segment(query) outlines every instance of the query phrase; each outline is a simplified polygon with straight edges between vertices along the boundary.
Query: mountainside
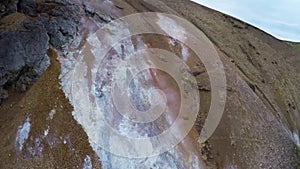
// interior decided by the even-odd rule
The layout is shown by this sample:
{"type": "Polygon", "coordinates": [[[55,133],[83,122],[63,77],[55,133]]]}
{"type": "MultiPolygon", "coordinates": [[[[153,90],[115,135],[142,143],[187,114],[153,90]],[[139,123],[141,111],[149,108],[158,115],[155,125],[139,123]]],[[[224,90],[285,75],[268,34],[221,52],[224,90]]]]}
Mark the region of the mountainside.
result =
{"type": "MultiPolygon", "coordinates": [[[[186,0],[90,0],[86,1],[76,0],[60,1],[6,0],[0,3],[0,42],[1,46],[0,53],[0,101],[3,101],[0,108],[0,168],[155,168],[224,168],[228,169],[261,168],[287,169],[300,167],[300,52],[294,47],[248,24],[224,14],[186,0]],[[145,124],[132,121],[127,113],[120,115],[118,109],[125,110],[129,107],[122,97],[125,90],[128,94],[130,105],[141,112],[148,111],[151,105],[160,105],[167,98],[166,108],[157,120],[145,124]],[[176,122],[181,110],[183,110],[183,125],[175,127],[174,140],[166,138],[164,142],[157,140],[144,140],[139,148],[125,138],[150,138],[164,132],[176,122]],[[211,110],[221,105],[224,100],[225,106],[220,117],[214,116],[213,120],[221,119],[211,137],[201,143],[203,129],[209,131],[205,124],[211,110]],[[133,158],[133,156],[142,154],[148,150],[162,148],[187,133],[180,143],[161,153],[141,158],[133,158]],[[160,55],[154,52],[158,48],[174,54],[173,59],[132,59],[137,51],[138,56],[160,55]],[[129,20],[128,24],[123,24],[127,18],[113,24],[108,23],[119,18],[143,12],[158,12],[129,20]],[[213,75],[220,69],[224,70],[226,77],[225,89],[213,75]],[[215,61],[214,56],[218,56],[222,64],[212,65],[212,71],[204,59],[215,61]],[[104,124],[109,124],[113,131],[121,133],[125,140],[114,136],[109,129],[103,128],[104,124]],[[116,87],[114,80],[118,82],[124,80],[129,90],[116,87]],[[186,80],[183,94],[177,77],[186,80]],[[195,100],[200,108],[196,113],[195,124],[191,112],[196,109],[195,100]],[[213,91],[215,86],[224,88],[225,93],[213,91]],[[138,31],[151,30],[143,34],[133,34],[132,29],[138,31]],[[113,152],[127,153],[127,157],[114,154],[113,152]],[[189,99],[199,94],[201,100],[189,99]],[[187,20],[190,24],[175,17],[174,15],[187,20]],[[168,71],[176,72],[173,78],[168,71]],[[115,90],[117,95],[107,94],[115,90]],[[116,106],[116,101],[120,102],[121,108],[116,106]],[[165,70],[154,69],[160,66],[165,70]],[[141,70],[146,64],[147,70],[141,70]],[[216,95],[221,97],[214,101],[216,95]],[[135,148],[125,149],[131,146],[135,148]],[[191,125],[190,130],[186,130],[191,125]]],[[[154,119],[154,114],[145,117],[154,119]]]]}

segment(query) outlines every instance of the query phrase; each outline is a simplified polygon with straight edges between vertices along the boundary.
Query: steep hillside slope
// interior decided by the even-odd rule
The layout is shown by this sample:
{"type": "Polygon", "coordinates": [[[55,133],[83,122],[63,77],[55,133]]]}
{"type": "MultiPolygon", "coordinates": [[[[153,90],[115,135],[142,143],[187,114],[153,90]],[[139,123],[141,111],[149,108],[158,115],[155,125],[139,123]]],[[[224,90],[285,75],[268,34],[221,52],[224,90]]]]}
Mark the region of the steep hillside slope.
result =
{"type": "MultiPolygon", "coordinates": [[[[300,52],[291,46],[248,24],[226,15],[186,0],[122,0],[54,1],[19,1],[6,1],[2,3],[6,10],[0,14],[1,18],[15,12],[22,13],[44,25],[49,37],[50,48],[47,53],[50,59],[50,65],[38,81],[28,88],[25,93],[16,93],[12,87],[5,86],[10,96],[0,107],[0,147],[0,168],[226,168],[235,169],[254,168],[270,168],[287,169],[300,167],[299,137],[300,129],[300,52]],[[178,113],[182,99],[178,93],[180,87],[172,77],[165,72],[153,69],[137,75],[136,81],[130,82],[132,102],[140,110],[146,110],[152,101],[144,102],[145,98],[151,97],[151,92],[143,91],[152,85],[166,93],[166,98],[172,100],[166,104],[170,107],[163,117],[148,126],[138,124],[132,125],[117,114],[106,93],[113,85],[111,77],[114,71],[123,70],[118,64],[139,50],[145,50],[159,48],[175,54],[190,68],[189,74],[195,77],[200,98],[200,107],[196,121],[185,139],[176,146],[160,155],[141,159],[121,157],[107,151],[108,144],[115,139],[108,131],[102,131],[100,117],[91,105],[99,105],[97,111],[103,111],[105,118],[115,130],[128,137],[153,136],[171,126],[178,113]],[[85,43],[98,40],[94,33],[108,23],[121,17],[140,12],[160,12],[176,15],[189,21],[201,33],[194,38],[202,38],[201,30],[211,42],[223,64],[226,76],[226,103],[222,118],[215,132],[204,144],[198,140],[211,107],[212,93],[211,79],[202,59],[197,58],[197,54],[189,45],[172,37],[172,29],[184,31],[176,20],[164,19],[157,13],[157,22],[138,25],[139,20],[133,20],[130,24],[158,31],[165,32],[165,36],[150,33],[125,37],[109,50],[105,59],[100,60],[102,65],[95,70],[90,68],[100,63],[98,57],[89,58],[86,50],[93,48],[85,43]],[[97,71],[96,89],[92,91],[93,86],[92,75],[97,71]],[[105,142],[107,147],[102,147],[96,138],[105,142]],[[164,27],[167,23],[173,27],[164,27]],[[64,17],[63,11],[69,14],[64,17]]],[[[124,25],[113,30],[105,29],[99,40],[102,44],[94,48],[100,51],[117,35],[129,32],[129,26],[124,25]]],[[[182,68],[170,63],[164,67],[168,70],[177,70],[182,68]]],[[[195,44],[204,56],[206,52],[205,44],[195,44]]],[[[136,155],[149,147],[141,147],[140,150],[127,150],[136,155]]],[[[128,68],[126,76],[132,76],[134,69],[128,68]]],[[[151,146],[156,147],[166,144],[150,142],[151,146]]],[[[186,107],[193,109],[193,103],[186,103],[186,107]]],[[[183,128],[178,128],[176,134],[181,135],[183,128]]],[[[186,37],[186,42],[193,41],[193,37],[186,37]]],[[[148,61],[157,66],[160,62],[148,61]]],[[[127,146],[120,144],[119,150],[127,146]]],[[[0,58],[8,58],[4,53],[0,58]]]]}

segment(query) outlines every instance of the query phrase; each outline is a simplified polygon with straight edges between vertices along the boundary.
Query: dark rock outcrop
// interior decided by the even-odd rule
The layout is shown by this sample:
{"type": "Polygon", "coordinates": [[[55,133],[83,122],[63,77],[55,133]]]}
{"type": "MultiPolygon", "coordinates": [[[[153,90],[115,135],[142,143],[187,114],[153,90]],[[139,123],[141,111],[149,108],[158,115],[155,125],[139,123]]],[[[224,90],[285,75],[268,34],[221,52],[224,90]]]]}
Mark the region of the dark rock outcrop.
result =
{"type": "Polygon", "coordinates": [[[25,14],[31,16],[37,16],[37,2],[36,4],[35,0],[18,0],[17,7],[17,11],[25,14]]]}
{"type": "MultiPolygon", "coordinates": [[[[37,78],[41,76],[48,66],[50,62],[46,52],[48,48],[48,44],[49,38],[43,24],[39,21],[35,19],[31,18],[20,13],[15,13],[4,17],[0,21],[0,47],[0,88],[12,85],[19,91],[25,91],[26,87],[25,85],[34,82],[37,78]]],[[[6,98],[7,94],[3,94],[0,99],[6,98]]]]}
{"type": "Polygon", "coordinates": [[[61,49],[73,39],[76,34],[77,30],[77,27],[81,18],[81,11],[79,7],[75,4],[70,3],[66,1],[60,1],[62,2],[52,3],[39,3],[37,9],[40,14],[39,20],[43,23],[50,37],[50,44],[59,49],[61,49]]]}
{"type": "Polygon", "coordinates": [[[1,18],[12,13],[18,12],[17,11],[17,5],[18,1],[16,0],[3,0],[0,4],[0,18],[1,18]]]}
{"type": "Polygon", "coordinates": [[[50,64],[48,56],[46,55],[49,44],[58,49],[62,49],[65,45],[69,44],[76,34],[78,25],[81,18],[81,10],[77,5],[68,1],[57,1],[37,2],[33,0],[6,0],[0,3],[0,68],[0,104],[3,99],[8,97],[7,91],[3,88],[14,86],[17,91],[26,91],[26,84],[30,84],[39,78],[50,64]]]}

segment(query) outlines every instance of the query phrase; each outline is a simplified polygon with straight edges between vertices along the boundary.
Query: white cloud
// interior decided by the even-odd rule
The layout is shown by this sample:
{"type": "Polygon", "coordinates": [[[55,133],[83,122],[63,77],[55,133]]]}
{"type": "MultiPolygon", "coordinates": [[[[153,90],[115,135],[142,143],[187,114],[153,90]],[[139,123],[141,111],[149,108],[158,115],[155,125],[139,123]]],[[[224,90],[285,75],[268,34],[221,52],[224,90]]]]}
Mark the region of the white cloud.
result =
{"type": "Polygon", "coordinates": [[[300,19],[297,17],[300,16],[300,12],[298,9],[300,5],[300,1],[296,0],[277,0],[269,1],[251,0],[253,1],[245,0],[230,0],[232,1],[224,0],[192,0],[198,3],[204,5],[222,12],[233,16],[251,24],[267,32],[280,39],[287,40],[296,41],[300,41],[300,19]]]}

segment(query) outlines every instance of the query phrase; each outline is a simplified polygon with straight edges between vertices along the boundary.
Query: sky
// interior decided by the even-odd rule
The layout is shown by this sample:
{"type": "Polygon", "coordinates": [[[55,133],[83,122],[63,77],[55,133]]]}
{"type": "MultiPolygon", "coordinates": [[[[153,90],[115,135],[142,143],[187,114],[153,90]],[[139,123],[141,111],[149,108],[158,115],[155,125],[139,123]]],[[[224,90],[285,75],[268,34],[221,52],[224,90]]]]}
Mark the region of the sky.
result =
{"type": "Polygon", "coordinates": [[[253,25],[278,38],[282,40],[287,40],[296,42],[300,42],[300,0],[238,0],[191,0],[203,5],[217,10],[223,13],[228,14],[253,25]]]}

